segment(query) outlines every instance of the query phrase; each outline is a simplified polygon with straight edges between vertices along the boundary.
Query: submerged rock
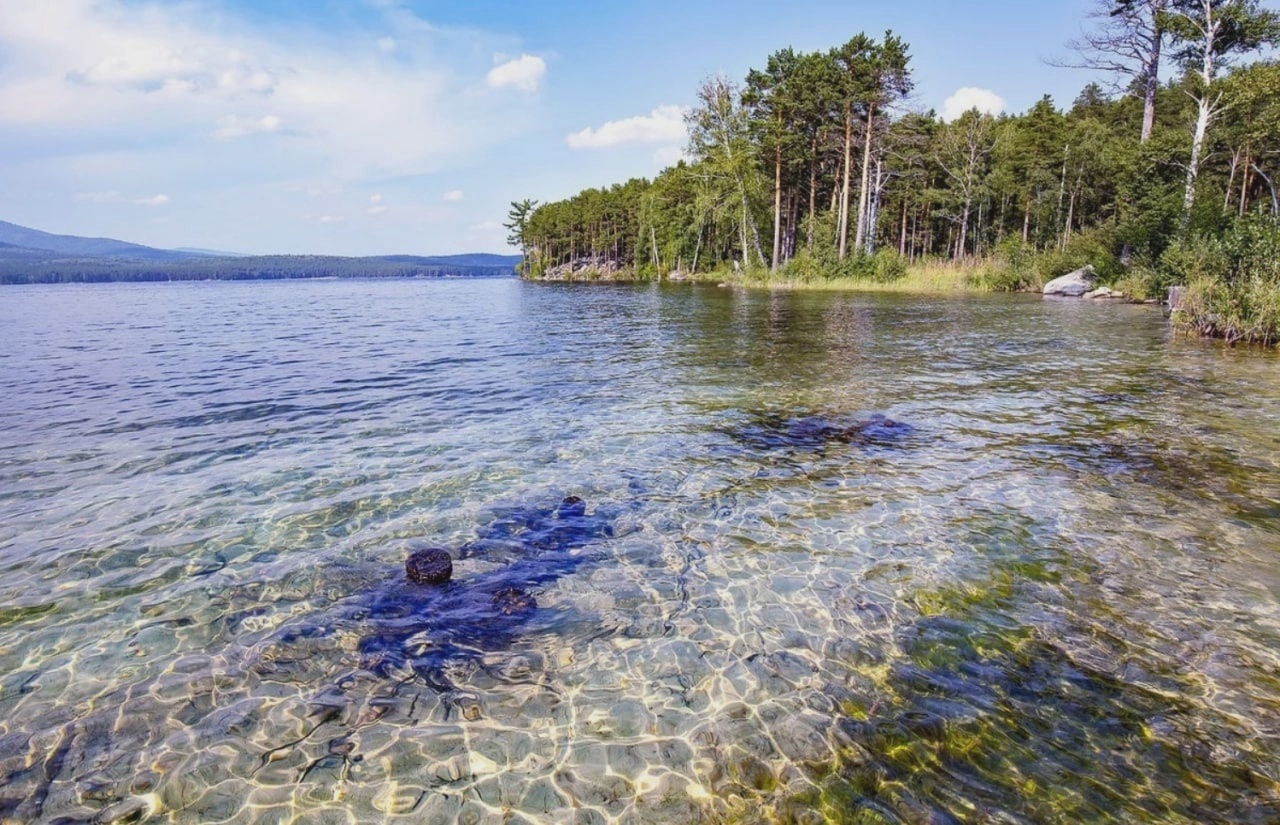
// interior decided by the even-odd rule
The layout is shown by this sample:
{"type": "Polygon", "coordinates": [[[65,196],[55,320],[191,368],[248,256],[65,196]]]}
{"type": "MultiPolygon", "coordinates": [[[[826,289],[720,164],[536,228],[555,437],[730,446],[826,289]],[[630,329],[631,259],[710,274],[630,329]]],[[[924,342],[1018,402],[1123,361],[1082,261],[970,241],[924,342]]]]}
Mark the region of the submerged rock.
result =
{"type": "Polygon", "coordinates": [[[1097,279],[1094,268],[1090,265],[1049,281],[1042,289],[1043,295],[1058,295],[1070,297],[1081,297],[1095,288],[1097,279]]]}
{"type": "Polygon", "coordinates": [[[530,551],[571,550],[601,539],[612,537],[613,532],[610,520],[599,514],[587,515],[585,501],[576,496],[567,496],[556,507],[515,508],[501,512],[493,522],[478,531],[477,539],[460,548],[460,558],[481,556],[493,558],[513,557],[517,560],[527,557],[530,551]]]}
{"type": "Polygon", "coordinates": [[[423,584],[440,585],[448,582],[452,576],[452,559],[448,551],[441,548],[425,548],[417,550],[410,555],[406,562],[406,574],[408,579],[415,584],[423,584]]]}
{"type": "Polygon", "coordinates": [[[508,587],[494,592],[492,599],[493,604],[500,613],[507,616],[518,615],[525,615],[537,608],[537,601],[532,595],[517,587],[508,587]]]}
{"type": "Polygon", "coordinates": [[[817,415],[787,416],[775,413],[758,416],[754,421],[727,431],[733,439],[754,448],[764,450],[795,449],[818,449],[830,444],[845,444],[862,446],[885,445],[893,443],[914,432],[914,427],[878,413],[863,421],[851,421],[817,415]]]}
{"type": "Polygon", "coordinates": [[[326,615],[308,617],[281,628],[258,645],[260,666],[274,672],[330,652],[339,639],[354,637],[361,668],[382,678],[419,679],[441,691],[453,690],[446,672],[459,661],[473,661],[511,646],[522,632],[537,626],[538,606],[535,589],[569,574],[599,556],[587,546],[614,534],[609,520],[598,514],[588,515],[585,501],[572,495],[551,507],[513,509],[478,532],[482,538],[466,546],[463,556],[483,556],[492,569],[461,580],[452,578],[452,554],[442,548],[419,548],[406,561],[406,578],[347,596],[326,615]]]}
{"type": "Polygon", "coordinates": [[[562,500],[561,504],[556,508],[556,517],[561,519],[568,518],[581,518],[585,516],[586,512],[586,502],[577,496],[568,496],[562,500]]]}

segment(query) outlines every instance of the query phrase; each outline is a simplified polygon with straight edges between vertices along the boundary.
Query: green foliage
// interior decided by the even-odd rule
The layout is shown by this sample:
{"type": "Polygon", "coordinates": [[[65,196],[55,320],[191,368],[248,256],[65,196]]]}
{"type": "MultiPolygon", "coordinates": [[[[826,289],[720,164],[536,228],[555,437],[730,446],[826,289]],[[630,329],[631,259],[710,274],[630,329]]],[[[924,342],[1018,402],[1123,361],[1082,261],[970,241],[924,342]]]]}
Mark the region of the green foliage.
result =
{"type": "Polygon", "coordinates": [[[1193,236],[1173,242],[1159,258],[1159,267],[1169,285],[1184,285],[1199,281],[1211,281],[1229,278],[1231,268],[1229,258],[1220,239],[1204,236],[1193,236]]]}
{"type": "Polygon", "coordinates": [[[1165,300],[1172,282],[1164,270],[1144,260],[1136,262],[1130,266],[1125,274],[1111,285],[1134,301],[1165,300]]]}
{"type": "Polygon", "coordinates": [[[789,283],[804,284],[814,284],[829,280],[833,270],[814,255],[807,252],[803,252],[785,263],[779,274],[781,280],[789,283]]]}
{"type": "Polygon", "coordinates": [[[1221,338],[1230,344],[1249,343],[1268,345],[1280,345],[1280,283],[1257,280],[1229,283],[1205,279],[1193,282],[1187,289],[1175,317],[1179,326],[1201,336],[1221,338]]]}
{"type": "Polygon", "coordinates": [[[1171,246],[1161,258],[1160,267],[1168,283],[1187,285],[1176,318],[1179,326],[1201,335],[1222,338],[1230,343],[1280,344],[1280,221],[1269,215],[1253,214],[1239,220],[1221,238],[1201,235],[1186,239],[1171,246]]]}
{"type": "Polygon", "coordinates": [[[1224,237],[1222,246],[1230,267],[1227,280],[1234,283],[1250,280],[1274,283],[1280,281],[1280,222],[1274,217],[1258,213],[1253,213],[1238,221],[1224,237]]]}
{"type": "Polygon", "coordinates": [[[907,274],[907,261],[896,251],[889,249],[881,249],[871,256],[869,261],[870,275],[871,280],[877,283],[891,283],[901,280],[907,274]]]}
{"type": "MultiPolygon", "coordinates": [[[[1109,96],[1097,83],[1088,85],[1065,112],[1046,95],[1023,114],[994,117],[973,111],[946,123],[931,112],[896,114],[891,105],[912,89],[909,47],[890,32],[880,40],[861,33],[826,51],[777,50],[739,84],[719,76],[703,82],[690,114],[688,157],[651,180],[632,181],[535,208],[524,235],[533,276],[554,277],[599,265],[632,278],[720,272],[739,280],[807,285],[965,284],[967,288],[1002,291],[1037,289],[1050,279],[1091,264],[1103,282],[1143,297],[1162,297],[1169,284],[1256,278],[1264,261],[1280,260],[1270,229],[1236,225],[1237,217],[1262,209],[1280,213],[1273,182],[1280,171],[1280,65],[1265,61],[1231,68],[1234,61],[1275,36],[1277,16],[1246,0],[1168,0],[1160,5],[1173,59],[1190,69],[1207,47],[1215,64],[1206,88],[1202,66],[1153,89],[1154,129],[1141,139],[1148,74],[1132,73],[1131,95],[1109,96]],[[1204,123],[1204,101],[1216,100],[1194,176],[1187,174],[1194,124],[1204,123]],[[1206,11],[1224,26],[1211,44],[1195,33],[1206,11]],[[1189,177],[1195,184],[1189,211],[1186,196],[1189,177]]],[[[1154,24],[1143,9],[1125,24],[1154,24]]]]}
{"type": "Polygon", "coordinates": [[[1024,291],[1040,287],[1043,283],[1038,274],[1035,264],[1036,256],[1035,252],[1016,237],[1010,236],[1002,240],[996,250],[996,254],[987,259],[984,264],[971,278],[971,282],[980,289],[999,292],[1011,292],[1024,291]]]}

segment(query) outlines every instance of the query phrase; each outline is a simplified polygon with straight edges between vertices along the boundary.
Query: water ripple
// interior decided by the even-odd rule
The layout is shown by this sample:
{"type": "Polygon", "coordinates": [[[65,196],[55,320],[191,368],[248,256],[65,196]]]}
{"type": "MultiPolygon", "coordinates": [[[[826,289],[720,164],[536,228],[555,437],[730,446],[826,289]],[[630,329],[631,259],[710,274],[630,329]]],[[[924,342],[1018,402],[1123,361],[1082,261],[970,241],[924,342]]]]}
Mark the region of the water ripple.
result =
{"type": "Polygon", "coordinates": [[[915,298],[620,286],[527,285],[516,282],[341,282],[10,287],[0,308],[0,635],[0,822],[572,821],[585,823],[810,821],[1257,822],[1280,819],[1280,361],[1273,355],[1172,338],[1161,315],[1145,308],[1017,297],[915,298]],[[574,494],[608,519],[613,535],[546,551],[512,516],[574,494]],[[399,581],[406,551],[424,541],[453,550],[456,590],[417,599],[399,581]],[[492,600],[517,578],[524,596],[492,600]]]}

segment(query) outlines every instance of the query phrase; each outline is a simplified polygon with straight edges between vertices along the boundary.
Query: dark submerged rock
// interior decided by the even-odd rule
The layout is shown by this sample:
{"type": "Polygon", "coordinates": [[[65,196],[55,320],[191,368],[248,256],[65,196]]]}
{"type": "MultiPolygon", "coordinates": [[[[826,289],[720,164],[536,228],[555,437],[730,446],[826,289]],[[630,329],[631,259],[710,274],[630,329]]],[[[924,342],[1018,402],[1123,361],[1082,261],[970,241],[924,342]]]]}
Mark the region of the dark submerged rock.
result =
{"type": "Polygon", "coordinates": [[[512,587],[502,589],[494,592],[492,599],[493,604],[501,614],[509,616],[515,615],[520,616],[526,615],[537,608],[536,599],[530,594],[519,588],[512,587]]]}
{"type": "Polygon", "coordinates": [[[441,585],[447,583],[452,578],[452,559],[448,551],[441,548],[426,548],[417,550],[410,555],[406,562],[406,574],[408,579],[415,584],[441,585]]]}
{"type": "Polygon", "coordinates": [[[585,516],[586,512],[586,502],[577,496],[567,496],[556,509],[556,517],[561,519],[572,518],[581,518],[585,516]]]}
{"type": "Polygon", "coordinates": [[[767,413],[756,417],[747,423],[730,429],[726,432],[736,441],[754,449],[765,451],[790,450],[817,450],[833,444],[841,444],[864,447],[889,446],[899,442],[914,432],[914,427],[877,413],[862,421],[817,415],[788,416],[780,413],[767,413]]]}
{"type": "MultiPolygon", "coordinates": [[[[505,563],[470,579],[436,582],[440,586],[429,588],[394,585],[351,602],[362,630],[358,646],[362,667],[384,678],[415,676],[441,691],[453,690],[445,673],[451,662],[477,658],[481,653],[509,648],[539,613],[534,590],[573,572],[599,555],[583,549],[592,543],[614,535],[610,521],[599,514],[587,515],[585,501],[572,495],[553,507],[513,509],[480,531],[480,538],[463,548],[462,557],[480,556],[505,563]]],[[[418,553],[443,553],[442,564],[450,554],[438,548],[418,553]]],[[[412,581],[415,573],[407,566],[412,581]]]]}
{"type": "Polygon", "coordinates": [[[477,539],[460,549],[460,558],[483,557],[496,558],[509,557],[516,561],[526,558],[531,553],[572,550],[613,536],[611,521],[599,513],[587,515],[585,501],[576,496],[569,496],[552,508],[515,508],[501,512],[496,519],[478,531],[477,539]]]}

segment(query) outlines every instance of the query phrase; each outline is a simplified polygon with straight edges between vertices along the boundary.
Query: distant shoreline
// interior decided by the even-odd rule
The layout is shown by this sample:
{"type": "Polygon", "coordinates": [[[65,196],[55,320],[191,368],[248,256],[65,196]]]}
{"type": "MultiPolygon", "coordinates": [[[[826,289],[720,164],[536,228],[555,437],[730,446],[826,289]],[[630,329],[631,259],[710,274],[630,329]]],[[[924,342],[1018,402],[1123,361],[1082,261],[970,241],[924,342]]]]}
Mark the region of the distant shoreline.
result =
{"type": "Polygon", "coordinates": [[[217,258],[205,257],[168,261],[146,261],[110,258],[71,258],[32,260],[0,257],[0,285],[32,285],[41,284],[192,281],[308,280],[328,278],[354,279],[385,278],[483,278],[516,277],[512,266],[451,264],[398,256],[386,258],[347,258],[323,256],[262,256],[217,258]]]}

